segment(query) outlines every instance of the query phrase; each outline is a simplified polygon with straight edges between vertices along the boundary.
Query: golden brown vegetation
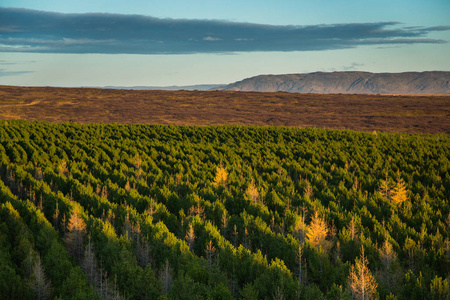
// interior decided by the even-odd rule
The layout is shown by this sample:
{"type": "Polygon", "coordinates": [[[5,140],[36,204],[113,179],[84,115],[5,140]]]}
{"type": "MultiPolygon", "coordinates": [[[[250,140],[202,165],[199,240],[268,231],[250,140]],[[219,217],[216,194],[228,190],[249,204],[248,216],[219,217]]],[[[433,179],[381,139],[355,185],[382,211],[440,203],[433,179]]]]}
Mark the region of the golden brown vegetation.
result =
{"type": "Polygon", "coordinates": [[[450,95],[384,95],[302,94],[278,92],[274,93],[216,91],[165,91],[123,90],[79,88],[23,87],[0,86],[0,119],[21,119],[33,121],[95,123],[93,122],[114,123],[170,124],[177,125],[238,125],[314,127],[355,130],[436,133],[450,133],[450,95]]]}

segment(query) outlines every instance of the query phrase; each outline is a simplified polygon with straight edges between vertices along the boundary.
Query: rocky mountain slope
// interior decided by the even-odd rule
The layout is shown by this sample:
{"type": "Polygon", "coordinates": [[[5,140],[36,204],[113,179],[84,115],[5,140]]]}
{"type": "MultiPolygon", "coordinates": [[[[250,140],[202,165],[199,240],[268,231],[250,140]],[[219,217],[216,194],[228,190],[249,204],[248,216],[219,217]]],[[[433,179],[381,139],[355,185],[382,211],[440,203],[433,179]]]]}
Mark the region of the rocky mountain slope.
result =
{"type": "Polygon", "coordinates": [[[248,78],[238,82],[230,84],[216,90],[245,91],[272,92],[280,91],[298,93],[334,93],[363,94],[445,94],[450,93],[450,72],[437,71],[425,72],[385,73],[375,73],[351,71],[347,72],[319,72],[303,74],[269,75],[262,75],[248,78]]]}

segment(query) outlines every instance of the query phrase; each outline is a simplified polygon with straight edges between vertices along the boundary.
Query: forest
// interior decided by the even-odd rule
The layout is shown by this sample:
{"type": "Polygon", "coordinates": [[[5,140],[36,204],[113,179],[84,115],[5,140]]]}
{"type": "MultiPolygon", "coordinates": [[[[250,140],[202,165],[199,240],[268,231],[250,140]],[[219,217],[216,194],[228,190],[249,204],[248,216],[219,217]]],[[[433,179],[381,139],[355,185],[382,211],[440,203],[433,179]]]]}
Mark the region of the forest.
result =
{"type": "Polygon", "coordinates": [[[5,299],[450,299],[450,136],[445,134],[414,134],[285,127],[140,125],[58,123],[3,120],[0,124],[0,295],[5,299]]]}

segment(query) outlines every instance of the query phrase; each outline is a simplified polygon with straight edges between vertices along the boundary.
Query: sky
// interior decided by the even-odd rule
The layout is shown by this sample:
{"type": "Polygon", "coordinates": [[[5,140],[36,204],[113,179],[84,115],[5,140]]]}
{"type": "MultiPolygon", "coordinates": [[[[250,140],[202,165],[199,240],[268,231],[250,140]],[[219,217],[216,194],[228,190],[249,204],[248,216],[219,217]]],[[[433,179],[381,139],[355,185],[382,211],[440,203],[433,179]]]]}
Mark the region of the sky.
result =
{"type": "Polygon", "coordinates": [[[39,86],[160,86],[208,84],[226,84],[261,74],[276,74],[343,71],[392,72],[450,70],[450,0],[368,0],[360,1],[348,0],[281,0],[275,1],[253,0],[244,1],[230,0],[187,1],[175,0],[158,1],[148,0],[80,0],[76,1],[50,0],[0,0],[0,85],[39,86]]]}

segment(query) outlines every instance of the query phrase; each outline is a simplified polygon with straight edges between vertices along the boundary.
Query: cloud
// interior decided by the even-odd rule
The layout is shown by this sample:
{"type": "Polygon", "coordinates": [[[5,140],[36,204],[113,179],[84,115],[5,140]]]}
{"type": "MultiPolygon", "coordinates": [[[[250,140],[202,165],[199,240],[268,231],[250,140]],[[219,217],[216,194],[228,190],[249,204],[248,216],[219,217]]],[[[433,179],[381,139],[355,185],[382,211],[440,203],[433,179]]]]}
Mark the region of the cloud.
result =
{"type": "Polygon", "coordinates": [[[351,65],[347,66],[342,66],[341,69],[345,71],[351,71],[357,69],[359,67],[364,66],[364,64],[353,62],[351,65]]]}
{"type": "Polygon", "coordinates": [[[0,65],[7,66],[14,65],[31,64],[35,63],[37,62],[33,60],[29,61],[14,61],[0,60],[0,65]]]}
{"type": "Polygon", "coordinates": [[[218,38],[214,38],[214,37],[209,36],[202,39],[205,41],[218,41],[223,39],[218,38]]]}
{"type": "Polygon", "coordinates": [[[15,76],[24,74],[33,73],[33,71],[8,71],[4,69],[0,69],[0,77],[11,76],[15,76]]]}
{"type": "Polygon", "coordinates": [[[104,14],[68,14],[9,8],[0,8],[0,52],[78,53],[142,54],[224,53],[258,51],[310,51],[352,48],[362,45],[380,45],[430,43],[445,43],[446,41],[427,37],[432,32],[450,30],[449,26],[421,27],[403,27],[397,22],[362,23],[300,26],[282,26],[209,20],[163,19],[140,15],[104,14]]]}

